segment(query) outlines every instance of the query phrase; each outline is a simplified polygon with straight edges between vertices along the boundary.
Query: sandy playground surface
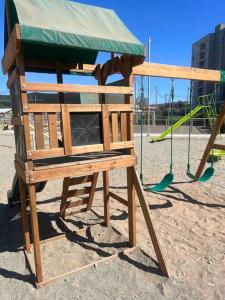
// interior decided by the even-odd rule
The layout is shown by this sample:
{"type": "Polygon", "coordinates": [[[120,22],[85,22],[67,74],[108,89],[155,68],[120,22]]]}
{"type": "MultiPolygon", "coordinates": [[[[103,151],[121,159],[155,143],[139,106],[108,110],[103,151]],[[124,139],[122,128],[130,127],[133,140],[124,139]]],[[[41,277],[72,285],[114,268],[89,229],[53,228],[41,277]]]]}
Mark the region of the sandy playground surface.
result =
{"type": "MultiPolygon", "coordinates": [[[[13,133],[0,131],[0,138],[0,298],[5,300],[12,299],[127,299],[225,299],[225,170],[225,160],[217,161],[215,176],[207,183],[191,183],[185,174],[187,155],[187,139],[183,138],[175,139],[174,146],[174,167],[175,183],[163,193],[157,194],[146,192],[146,198],[151,209],[151,214],[166,260],[169,271],[171,275],[169,279],[163,277],[154,262],[147,256],[138,250],[131,254],[123,254],[116,258],[97,264],[61,279],[38,290],[34,286],[21,248],[23,244],[20,221],[19,207],[9,208],[7,204],[7,192],[10,188],[14,172],[13,160],[15,155],[13,133]]],[[[49,247],[42,246],[43,262],[45,274],[51,276],[75,266],[80,266],[117,252],[127,246],[126,237],[128,233],[126,208],[115,201],[111,200],[111,222],[124,236],[119,235],[116,231],[96,225],[86,230],[79,236],[69,237],[52,242],[49,247]]],[[[41,238],[51,237],[56,234],[60,234],[60,229],[57,225],[57,219],[62,189],[62,181],[53,181],[48,183],[44,191],[38,195],[37,199],[39,214],[41,238]]],[[[144,140],[145,145],[144,166],[146,182],[153,183],[159,181],[168,170],[169,140],[159,143],[149,144],[146,136],[144,140]]],[[[138,245],[152,257],[155,257],[141,211],[137,200],[137,229],[138,245]]],[[[111,171],[110,186],[112,191],[126,198],[126,179],[124,170],[111,171]]],[[[193,139],[192,148],[192,165],[194,171],[197,167],[203,150],[208,139],[193,139]]],[[[71,225],[80,228],[86,228],[87,223],[99,223],[102,219],[90,214],[84,217],[79,215],[76,219],[71,218],[71,225]]],[[[102,179],[100,175],[93,208],[102,216],[102,193],[101,189],[102,179]]],[[[136,137],[137,145],[140,137],[136,137]]]]}

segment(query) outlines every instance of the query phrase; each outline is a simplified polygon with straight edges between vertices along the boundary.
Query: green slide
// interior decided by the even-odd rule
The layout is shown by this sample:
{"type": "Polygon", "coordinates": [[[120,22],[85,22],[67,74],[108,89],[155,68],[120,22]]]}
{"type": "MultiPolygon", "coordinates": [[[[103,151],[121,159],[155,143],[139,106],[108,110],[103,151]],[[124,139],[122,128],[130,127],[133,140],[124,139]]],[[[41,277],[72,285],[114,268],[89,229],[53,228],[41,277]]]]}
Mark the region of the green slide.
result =
{"type": "Polygon", "coordinates": [[[187,121],[202,109],[206,107],[204,106],[199,106],[201,105],[197,106],[191,111],[186,115],[180,119],[174,124],[162,133],[162,134],[155,138],[150,141],[152,142],[157,142],[161,141],[170,133],[176,129],[180,126],[187,121]]]}

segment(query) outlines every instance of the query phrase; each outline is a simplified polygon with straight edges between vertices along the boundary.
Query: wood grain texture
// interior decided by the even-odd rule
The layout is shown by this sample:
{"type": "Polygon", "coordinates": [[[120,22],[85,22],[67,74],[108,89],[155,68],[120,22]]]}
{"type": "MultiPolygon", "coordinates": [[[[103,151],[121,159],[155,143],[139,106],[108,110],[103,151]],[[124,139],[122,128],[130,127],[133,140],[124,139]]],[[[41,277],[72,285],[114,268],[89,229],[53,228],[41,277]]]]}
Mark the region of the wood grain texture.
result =
{"type": "Polygon", "coordinates": [[[158,261],[159,266],[161,270],[165,276],[169,277],[169,273],[168,272],[163,254],[159,244],[158,238],[157,238],[155,229],[152,222],[148,205],[145,199],[144,192],[138,175],[135,169],[133,167],[132,170],[132,177],[134,181],[135,188],[139,199],[140,204],[144,217],[148,230],[158,261]]]}
{"type": "Polygon", "coordinates": [[[44,133],[43,118],[43,114],[41,113],[35,113],[34,116],[34,120],[35,134],[35,138],[36,148],[37,150],[44,149],[44,133]]]}
{"type": "Polygon", "coordinates": [[[91,85],[84,85],[64,84],[42,83],[24,82],[22,86],[22,91],[29,91],[50,92],[59,92],[57,93],[64,92],[78,93],[95,94],[133,94],[133,89],[132,87],[100,86],[102,85],[97,86],[91,85]]]}
{"type": "Polygon", "coordinates": [[[113,112],[111,115],[112,125],[112,142],[114,143],[119,141],[118,138],[119,129],[118,118],[118,114],[117,112],[113,112]]]}
{"type": "Polygon", "coordinates": [[[139,75],[157,77],[173,78],[184,79],[209,81],[220,82],[221,78],[221,71],[210,70],[206,69],[202,69],[189,67],[185,67],[173,65],[160,64],[156,63],[146,63],[133,67],[132,72],[133,75],[139,75]]]}
{"type": "Polygon", "coordinates": [[[28,186],[28,187],[30,202],[31,217],[32,233],[33,238],[34,254],[35,262],[36,278],[38,283],[42,281],[43,281],[42,266],[41,259],[40,244],[39,229],[37,212],[36,201],[36,196],[35,185],[33,184],[29,185],[28,186]]]}
{"type": "Polygon", "coordinates": [[[63,104],[65,105],[61,105],[62,109],[62,121],[63,133],[63,137],[64,145],[65,155],[71,155],[72,153],[72,138],[71,127],[70,114],[67,105],[63,104]]]}
{"type": "Polygon", "coordinates": [[[40,182],[52,179],[58,179],[70,176],[81,176],[87,174],[93,173],[120,168],[124,168],[130,166],[134,166],[136,163],[136,157],[129,155],[122,155],[122,156],[105,160],[101,159],[97,160],[88,161],[81,163],[71,163],[65,166],[54,165],[49,168],[43,167],[34,167],[35,170],[30,177],[32,178],[32,182],[40,182]]]}
{"type": "Polygon", "coordinates": [[[57,148],[58,146],[57,128],[57,122],[56,113],[48,113],[48,121],[49,137],[50,147],[53,148],[57,148]]]}
{"type": "Polygon", "coordinates": [[[20,25],[16,24],[9,38],[4,55],[2,59],[2,66],[3,74],[6,74],[9,70],[16,58],[20,51],[21,47],[21,43],[19,26],[20,25]]]}

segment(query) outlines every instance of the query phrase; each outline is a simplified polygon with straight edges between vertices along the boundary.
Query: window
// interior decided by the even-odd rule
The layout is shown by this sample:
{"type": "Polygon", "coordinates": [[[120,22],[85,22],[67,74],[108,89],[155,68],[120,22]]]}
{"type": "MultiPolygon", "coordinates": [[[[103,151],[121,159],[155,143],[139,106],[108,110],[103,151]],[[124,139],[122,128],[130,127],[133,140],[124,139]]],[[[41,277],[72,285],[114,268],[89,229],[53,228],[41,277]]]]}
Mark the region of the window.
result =
{"type": "Polygon", "coordinates": [[[203,61],[202,61],[199,63],[199,67],[202,68],[206,67],[205,66],[205,62],[203,61]]]}
{"type": "Polygon", "coordinates": [[[205,52],[200,52],[200,60],[205,59],[205,52]]]}
{"type": "Polygon", "coordinates": [[[200,50],[204,50],[206,48],[206,44],[204,42],[200,44],[200,50]]]}
{"type": "Polygon", "coordinates": [[[203,90],[204,92],[203,88],[199,88],[198,90],[198,94],[199,96],[203,95],[203,90]]]}

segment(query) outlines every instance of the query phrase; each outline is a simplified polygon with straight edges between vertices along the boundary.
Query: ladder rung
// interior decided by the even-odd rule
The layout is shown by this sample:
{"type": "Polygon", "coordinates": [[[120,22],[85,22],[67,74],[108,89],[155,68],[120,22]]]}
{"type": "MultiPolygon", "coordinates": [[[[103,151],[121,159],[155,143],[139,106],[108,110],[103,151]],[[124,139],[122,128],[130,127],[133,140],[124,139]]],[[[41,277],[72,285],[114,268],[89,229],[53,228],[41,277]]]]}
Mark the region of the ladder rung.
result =
{"type": "Polygon", "coordinates": [[[218,144],[214,144],[213,148],[219,150],[225,150],[225,145],[218,144]]]}
{"type": "Polygon", "coordinates": [[[90,182],[93,180],[93,175],[90,175],[86,176],[72,178],[70,179],[69,186],[77,185],[80,184],[90,182]]]}
{"type": "Polygon", "coordinates": [[[87,210],[87,208],[82,208],[82,209],[75,211],[70,212],[65,214],[66,217],[74,215],[80,213],[88,211],[87,210]]]}
{"type": "Polygon", "coordinates": [[[89,197],[85,197],[87,198],[83,198],[83,199],[72,202],[68,202],[66,206],[66,208],[70,208],[78,206],[85,205],[88,203],[89,199],[89,197]]]}
{"type": "Polygon", "coordinates": [[[84,187],[86,188],[71,190],[69,190],[67,194],[67,198],[76,197],[74,196],[79,196],[90,193],[90,191],[91,187],[84,187]]]}

